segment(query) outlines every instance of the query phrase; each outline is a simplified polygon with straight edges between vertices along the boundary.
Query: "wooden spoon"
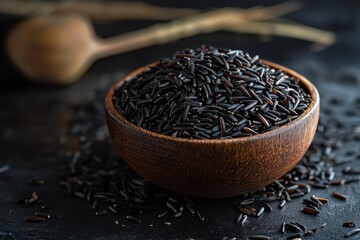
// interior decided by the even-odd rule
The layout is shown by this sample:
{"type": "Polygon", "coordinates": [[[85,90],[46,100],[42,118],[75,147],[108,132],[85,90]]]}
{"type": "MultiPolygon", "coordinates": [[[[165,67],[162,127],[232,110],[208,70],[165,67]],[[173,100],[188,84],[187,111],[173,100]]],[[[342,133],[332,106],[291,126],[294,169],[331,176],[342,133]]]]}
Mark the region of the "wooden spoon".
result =
{"type": "MultiPolygon", "coordinates": [[[[171,32],[164,32],[169,29],[169,24],[163,24],[168,27],[154,27],[126,34],[107,40],[101,40],[96,37],[89,21],[84,17],[73,15],[47,15],[28,19],[15,28],[10,34],[7,40],[7,47],[10,57],[25,74],[32,79],[37,81],[56,84],[67,84],[73,82],[81,76],[88,68],[91,63],[98,58],[120,53],[162,42],[164,37],[169,38],[169,34],[174,35],[170,39],[176,39],[178,34],[179,28],[171,32]]],[[[182,32],[186,31],[185,27],[182,32]]]]}
{"type": "Polygon", "coordinates": [[[96,37],[93,29],[88,19],[77,15],[68,15],[54,14],[36,17],[26,20],[14,29],[10,34],[7,40],[7,49],[11,58],[20,69],[29,77],[36,81],[55,84],[66,84],[71,83],[78,79],[88,68],[93,61],[99,58],[137,49],[144,47],[176,40],[184,37],[188,37],[195,34],[211,32],[223,29],[230,24],[238,24],[255,19],[259,20],[272,18],[296,9],[297,5],[287,4],[286,3],[269,7],[259,8],[253,8],[244,10],[238,9],[220,9],[164,24],[160,24],[140,30],[128,33],[106,40],[101,40],[96,37]]]}

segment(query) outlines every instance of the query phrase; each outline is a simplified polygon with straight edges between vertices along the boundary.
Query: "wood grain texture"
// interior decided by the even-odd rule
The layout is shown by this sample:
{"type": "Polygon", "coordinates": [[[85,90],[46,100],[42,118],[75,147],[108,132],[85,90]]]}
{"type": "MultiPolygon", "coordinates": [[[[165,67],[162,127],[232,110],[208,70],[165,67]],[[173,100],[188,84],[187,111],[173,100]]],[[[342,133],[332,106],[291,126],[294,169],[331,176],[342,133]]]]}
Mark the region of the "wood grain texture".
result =
{"type": "Polygon", "coordinates": [[[172,137],[151,132],[136,126],[128,121],[117,112],[113,104],[112,99],[114,88],[145,70],[151,65],[144,66],[130,73],[109,89],[105,101],[107,122],[114,145],[122,157],[133,169],[153,183],[171,191],[197,197],[218,198],[234,196],[255,190],[272,182],[294,167],[305,153],[314,137],[319,117],[319,96],[315,87],[303,76],[289,69],[269,61],[261,60],[265,64],[285,72],[299,79],[301,84],[312,95],[312,101],[307,110],[292,122],[271,131],[254,136],[222,140],[217,139],[203,140],[196,140],[172,137]]]}

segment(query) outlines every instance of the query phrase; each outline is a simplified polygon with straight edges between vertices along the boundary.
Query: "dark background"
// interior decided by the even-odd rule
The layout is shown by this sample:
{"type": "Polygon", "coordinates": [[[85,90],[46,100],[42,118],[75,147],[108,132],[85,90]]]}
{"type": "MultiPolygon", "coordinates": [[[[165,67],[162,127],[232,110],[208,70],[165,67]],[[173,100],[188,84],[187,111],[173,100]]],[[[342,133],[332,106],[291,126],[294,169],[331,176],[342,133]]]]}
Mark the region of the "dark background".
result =
{"type": "MultiPolygon", "coordinates": [[[[160,58],[172,55],[175,50],[208,44],[220,47],[243,49],[251,53],[294,69],[309,78],[320,89],[322,114],[334,114],[347,121],[346,111],[360,111],[350,104],[360,97],[360,1],[315,1],[302,1],[303,9],[285,16],[290,19],[304,24],[335,32],[337,36],[337,43],[329,48],[319,53],[311,52],[307,41],[276,37],[267,42],[260,41],[259,36],[221,32],[192,37],[160,46],[150,47],[97,61],[81,80],[69,87],[54,87],[35,84],[29,81],[19,73],[6,56],[3,43],[1,43],[0,64],[1,85],[0,90],[0,166],[7,164],[12,168],[4,175],[0,175],[0,239],[159,239],[185,239],[189,237],[207,239],[221,239],[225,237],[243,239],[250,234],[268,234],[277,239],[282,237],[276,233],[282,222],[297,219],[310,225],[317,226],[327,222],[327,227],[311,239],[341,239],[347,230],[341,227],[341,223],[347,220],[354,220],[360,222],[360,184],[348,185],[341,190],[351,197],[347,204],[335,201],[329,204],[326,211],[319,216],[310,218],[301,214],[299,210],[300,203],[289,205],[285,210],[262,216],[261,221],[251,220],[243,229],[233,223],[238,213],[234,209],[234,199],[214,200],[200,200],[201,207],[207,214],[205,222],[195,221],[186,217],[174,221],[171,227],[159,224],[152,228],[145,224],[137,225],[126,222],[126,228],[114,224],[115,216],[94,217],[93,213],[82,201],[69,197],[59,185],[56,173],[57,159],[52,153],[65,129],[66,123],[74,116],[74,110],[68,107],[68,104],[80,103],[95,98],[96,89],[108,87],[119,77],[131,70],[160,58]],[[24,216],[32,214],[34,210],[15,204],[16,200],[30,194],[36,190],[51,207],[52,220],[39,224],[29,224],[24,222],[24,216]],[[44,186],[35,187],[27,185],[27,180],[39,176],[47,180],[44,186]],[[343,99],[345,104],[336,108],[329,108],[329,99],[334,96],[343,99]]],[[[161,6],[204,8],[231,6],[248,7],[260,4],[267,5],[283,1],[163,1],[146,1],[161,6]]],[[[156,22],[144,21],[128,21],[116,23],[95,25],[96,33],[103,38],[148,26],[156,22]]],[[[0,37],[3,42],[7,32],[22,19],[15,16],[0,14],[0,37]]],[[[360,142],[354,142],[346,147],[353,150],[359,159],[360,153],[360,142]]],[[[144,222],[151,223],[152,216],[144,215],[144,222]]],[[[323,191],[319,194],[327,196],[332,192],[323,191]]],[[[359,117],[350,120],[360,124],[359,117]]]]}

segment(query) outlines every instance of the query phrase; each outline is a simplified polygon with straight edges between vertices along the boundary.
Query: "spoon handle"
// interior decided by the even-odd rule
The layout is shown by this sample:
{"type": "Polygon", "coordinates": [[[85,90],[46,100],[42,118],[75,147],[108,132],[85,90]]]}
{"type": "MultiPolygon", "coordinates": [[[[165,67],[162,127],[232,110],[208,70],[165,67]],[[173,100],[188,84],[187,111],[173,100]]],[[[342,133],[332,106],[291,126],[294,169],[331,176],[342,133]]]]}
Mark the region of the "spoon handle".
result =
{"type": "Polygon", "coordinates": [[[157,24],[147,28],[132,32],[123,34],[117,37],[113,37],[109,39],[101,40],[97,40],[97,47],[95,53],[96,57],[103,57],[121,53],[157,44],[160,44],[180,39],[181,38],[188,37],[198,33],[205,33],[220,30],[223,23],[230,18],[226,16],[229,11],[227,8],[218,10],[194,16],[184,19],[172,21],[173,22],[162,24],[157,24]]]}
{"type": "Polygon", "coordinates": [[[268,7],[255,7],[247,9],[231,8],[223,8],[177,20],[163,24],[159,24],[143,29],[125,34],[105,40],[96,40],[95,57],[104,57],[158,44],[162,44],[198,34],[204,33],[208,33],[228,28],[231,26],[245,23],[252,20],[266,20],[298,9],[300,6],[292,1],[268,7]]]}

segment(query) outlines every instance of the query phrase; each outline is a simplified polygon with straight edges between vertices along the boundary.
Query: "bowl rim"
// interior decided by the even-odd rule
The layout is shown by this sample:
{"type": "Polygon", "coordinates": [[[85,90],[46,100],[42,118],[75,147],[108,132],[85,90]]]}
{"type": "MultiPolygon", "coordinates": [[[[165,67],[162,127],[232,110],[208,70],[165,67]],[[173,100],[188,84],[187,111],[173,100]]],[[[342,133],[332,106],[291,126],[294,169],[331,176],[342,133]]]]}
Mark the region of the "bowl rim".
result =
{"type": "Polygon", "coordinates": [[[234,143],[245,142],[262,139],[273,136],[277,134],[280,134],[286,130],[295,126],[315,111],[319,105],[320,99],[318,91],[314,85],[304,76],[293,70],[276,63],[264,59],[260,59],[260,62],[273,68],[282,70],[285,73],[298,79],[301,86],[305,88],[311,96],[311,101],[307,109],[294,120],[283,125],[275,129],[255,135],[250,136],[226,139],[195,139],[175,137],[154,132],[137,126],[129,121],[117,111],[113,103],[113,97],[115,89],[122,85],[126,81],[133,79],[137,75],[144,71],[145,71],[159,63],[158,61],[140,67],[128,73],[109,88],[105,98],[105,107],[106,111],[117,123],[121,123],[134,130],[155,138],[159,138],[164,140],[171,141],[196,144],[196,143],[203,144],[215,144],[234,143]]]}

